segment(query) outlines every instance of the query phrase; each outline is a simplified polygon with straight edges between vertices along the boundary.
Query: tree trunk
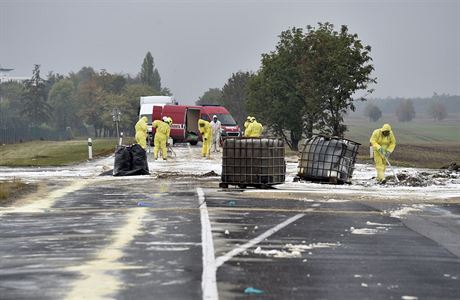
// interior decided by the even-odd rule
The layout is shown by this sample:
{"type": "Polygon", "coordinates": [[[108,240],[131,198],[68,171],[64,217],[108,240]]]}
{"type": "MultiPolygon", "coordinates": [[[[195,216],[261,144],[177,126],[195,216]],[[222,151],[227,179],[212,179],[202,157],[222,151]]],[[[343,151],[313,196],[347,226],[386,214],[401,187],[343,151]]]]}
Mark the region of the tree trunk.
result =
{"type": "Polygon", "coordinates": [[[300,136],[299,138],[297,134],[295,134],[295,132],[291,130],[290,133],[291,146],[291,150],[297,151],[299,150],[298,145],[298,144],[300,140],[300,136]]]}

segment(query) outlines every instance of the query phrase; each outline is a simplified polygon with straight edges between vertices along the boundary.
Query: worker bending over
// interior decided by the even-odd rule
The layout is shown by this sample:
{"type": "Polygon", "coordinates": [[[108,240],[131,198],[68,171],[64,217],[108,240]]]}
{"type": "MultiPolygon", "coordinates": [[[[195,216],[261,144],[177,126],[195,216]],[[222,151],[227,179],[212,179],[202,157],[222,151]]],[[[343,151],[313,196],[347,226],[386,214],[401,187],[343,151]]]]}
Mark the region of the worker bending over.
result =
{"type": "Polygon", "coordinates": [[[145,150],[147,146],[146,144],[147,140],[147,127],[148,129],[147,122],[148,118],[144,116],[145,117],[140,118],[138,122],[135,125],[135,139],[137,144],[138,144],[145,150]]]}
{"type": "Polygon", "coordinates": [[[244,137],[255,137],[257,138],[261,136],[263,131],[263,127],[262,124],[256,121],[255,117],[251,117],[250,122],[245,131],[244,137]]]}
{"type": "Polygon", "coordinates": [[[152,124],[152,128],[155,128],[154,147],[154,159],[156,160],[158,157],[158,153],[160,149],[161,149],[163,160],[167,160],[167,149],[166,144],[170,134],[170,127],[169,120],[171,119],[165,116],[162,120],[155,120],[152,124]]]}
{"type": "Polygon", "coordinates": [[[377,173],[377,182],[382,184],[386,183],[385,176],[385,172],[387,164],[387,161],[386,161],[394,150],[396,145],[396,141],[390,125],[385,123],[381,128],[374,130],[370,139],[371,146],[373,147],[373,155],[376,169],[377,173]]]}
{"type": "Polygon", "coordinates": [[[200,119],[199,118],[198,123],[199,130],[201,134],[203,142],[202,143],[202,156],[210,158],[210,154],[212,138],[212,128],[211,124],[207,121],[200,119]]]}

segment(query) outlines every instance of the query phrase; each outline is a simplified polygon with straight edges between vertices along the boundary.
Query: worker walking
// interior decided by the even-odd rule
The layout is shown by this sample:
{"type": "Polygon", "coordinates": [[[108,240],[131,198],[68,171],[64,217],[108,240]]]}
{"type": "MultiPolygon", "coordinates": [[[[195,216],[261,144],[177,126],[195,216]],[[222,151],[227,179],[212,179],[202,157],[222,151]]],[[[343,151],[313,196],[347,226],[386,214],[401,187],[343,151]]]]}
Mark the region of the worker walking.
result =
{"type": "Polygon", "coordinates": [[[250,122],[245,131],[244,137],[255,137],[257,138],[261,136],[263,131],[263,127],[262,124],[256,121],[255,117],[251,117],[250,122]]]}
{"type": "Polygon", "coordinates": [[[396,142],[395,137],[389,124],[384,124],[381,128],[374,130],[370,139],[371,146],[373,147],[373,153],[376,171],[377,173],[377,182],[382,184],[386,183],[385,176],[385,172],[387,164],[386,160],[390,157],[391,153],[395,150],[396,142]]]}
{"type": "Polygon", "coordinates": [[[138,122],[135,125],[135,139],[137,144],[138,144],[145,150],[147,146],[146,144],[147,140],[147,127],[148,129],[147,122],[148,118],[144,116],[145,117],[140,118],[138,122]]]}
{"type": "Polygon", "coordinates": [[[214,114],[213,119],[210,123],[212,128],[212,146],[213,152],[220,152],[219,148],[221,133],[221,123],[218,119],[216,115],[215,116],[214,114]]]}
{"type": "Polygon", "coordinates": [[[212,138],[212,128],[211,124],[207,121],[200,119],[199,118],[198,123],[199,130],[202,136],[202,156],[210,158],[210,154],[212,138]]]}
{"type": "Polygon", "coordinates": [[[170,128],[169,121],[168,117],[164,116],[162,120],[155,120],[152,124],[152,128],[155,128],[154,147],[154,157],[155,161],[158,157],[158,153],[160,149],[162,153],[163,160],[167,160],[167,149],[166,144],[170,134],[170,128]]]}

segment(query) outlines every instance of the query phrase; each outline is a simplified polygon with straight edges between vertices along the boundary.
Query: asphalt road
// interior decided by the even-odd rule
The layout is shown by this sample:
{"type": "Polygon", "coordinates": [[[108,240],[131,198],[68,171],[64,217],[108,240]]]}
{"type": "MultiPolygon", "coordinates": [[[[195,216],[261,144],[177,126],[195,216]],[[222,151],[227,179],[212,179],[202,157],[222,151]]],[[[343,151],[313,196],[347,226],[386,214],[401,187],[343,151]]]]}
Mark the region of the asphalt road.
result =
{"type": "Polygon", "coordinates": [[[271,299],[460,299],[460,208],[458,204],[435,205],[409,215],[405,219],[394,218],[384,212],[392,204],[378,204],[361,201],[340,201],[318,196],[303,200],[250,194],[235,190],[219,190],[217,178],[204,179],[174,178],[157,179],[146,176],[126,178],[90,177],[53,183],[53,191],[35,196],[33,203],[0,210],[0,299],[217,299],[232,299],[260,297],[271,299]]]}

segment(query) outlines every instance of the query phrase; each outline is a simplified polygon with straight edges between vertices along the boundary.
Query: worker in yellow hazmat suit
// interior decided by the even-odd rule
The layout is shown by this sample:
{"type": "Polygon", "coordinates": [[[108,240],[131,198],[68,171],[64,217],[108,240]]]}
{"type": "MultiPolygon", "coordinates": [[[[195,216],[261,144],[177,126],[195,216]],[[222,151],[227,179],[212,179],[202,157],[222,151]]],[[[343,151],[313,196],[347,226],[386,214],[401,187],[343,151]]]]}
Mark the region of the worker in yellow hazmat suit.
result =
{"type": "Polygon", "coordinates": [[[210,153],[212,141],[212,128],[211,124],[207,121],[200,119],[199,118],[198,123],[199,130],[202,136],[203,143],[202,148],[202,156],[210,158],[210,153]]]}
{"type": "Polygon", "coordinates": [[[257,138],[261,136],[263,131],[263,127],[262,124],[256,121],[255,117],[251,117],[251,122],[246,129],[245,132],[244,136],[247,137],[255,137],[257,138]]]}
{"type": "Polygon", "coordinates": [[[395,148],[396,144],[396,140],[391,128],[390,124],[384,124],[381,128],[374,130],[370,139],[370,142],[373,148],[373,153],[376,171],[377,171],[377,181],[380,183],[385,183],[385,172],[387,164],[386,159],[388,159],[395,148]]]}
{"type": "Polygon", "coordinates": [[[154,159],[156,160],[158,157],[158,153],[161,148],[161,150],[163,159],[167,161],[167,149],[166,144],[168,137],[169,139],[170,131],[170,127],[168,123],[166,118],[164,116],[163,120],[155,120],[152,124],[152,128],[155,128],[156,132],[155,131],[154,144],[154,159]]]}
{"type": "Polygon", "coordinates": [[[251,122],[252,117],[251,116],[247,116],[247,118],[244,124],[244,129],[245,131],[251,122]]]}
{"type": "Polygon", "coordinates": [[[135,124],[135,139],[137,144],[138,144],[145,150],[147,146],[146,142],[147,138],[147,128],[148,128],[147,124],[148,118],[144,116],[135,124]]]}

